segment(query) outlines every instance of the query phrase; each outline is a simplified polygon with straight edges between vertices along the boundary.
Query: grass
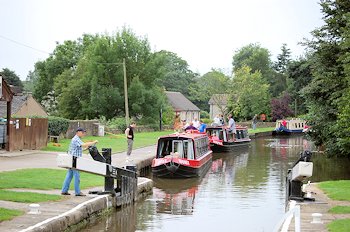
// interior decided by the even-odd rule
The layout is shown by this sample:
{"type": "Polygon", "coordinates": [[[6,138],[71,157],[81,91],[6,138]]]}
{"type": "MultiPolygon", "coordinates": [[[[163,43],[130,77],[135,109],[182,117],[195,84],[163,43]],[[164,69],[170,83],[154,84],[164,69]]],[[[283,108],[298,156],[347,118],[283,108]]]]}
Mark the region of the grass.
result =
{"type": "Polygon", "coordinates": [[[0,222],[7,220],[10,220],[15,217],[24,214],[24,212],[17,210],[8,209],[4,208],[0,208],[0,222]]]}
{"type": "Polygon", "coordinates": [[[256,128],[256,130],[250,129],[248,129],[248,133],[250,134],[263,132],[267,132],[271,131],[271,132],[276,128],[274,127],[267,127],[265,128],[256,128]]]}
{"type": "Polygon", "coordinates": [[[350,206],[334,206],[336,207],[332,207],[329,211],[330,213],[337,214],[350,214],[350,206]]]}
{"type": "Polygon", "coordinates": [[[319,186],[328,196],[329,197],[334,200],[346,201],[350,201],[350,180],[340,180],[338,181],[329,181],[321,182],[319,185],[319,186]]]}
{"type": "MultiPolygon", "coordinates": [[[[350,180],[341,180],[337,181],[328,181],[322,182],[318,185],[327,195],[329,197],[334,200],[346,201],[350,201],[350,180]]],[[[341,219],[339,220],[335,220],[331,222],[327,225],[328,230],[331,232],[345,232],[349,231],[350,225],[350,219],[341,219]]],[[[350,207],[348,206],[337,206],[330,209],[329,213],[341,214],[345,214],[350,213],[350,207]]]]}
{"type": "MultiPolygon", "coordinates": [[[[102,137],[90,136],[85,136],[82,140],[86,142],[91,141],[98,140],[97,147],[100,151],[103,148],[112,148],[112,153],[116,153],[124,151],[127,149],[127,145],[126,140],[124,134],[117,134],[119,135],[112,134],[108,134],[102,137]]],[[[158,137],[168,134],[173,133],[173,131],[158,131],[154,132],[149,132],[135,133],[135,141],[133,147],[134,149],[151,145],[156,144],[158,137]]],[[[59,144],[53,143],[51,142],[47,144],[49,145],[41,150],[45,151],[67,152],[68,150],[71,139],[61,139],[59,144]]]]}
{"type": "Polygon", "coordinates": [[[60,200],[64,197],[58,195],[50,194],[46,194],[27,192],[19,192],[3,190],[0,190],[0,199],[6,201],[18,202],[25,203],[33,203],[51,201],[55,201],[60,200]]]}
{"type": "Polygon", "coordinates": [[[350,227],[350,219],[339,219],[341,220],[337,220],[330,222],[327,226],[328,230],[331,232],[348,232],[350,227]]]}
{"type": "MultiPolygon", "coordinates": [[[[67,170],[52,169],[22,169],[18,170],[5,172],[1,172],[0,179],[0,189],[18,188],[37,189],[43,190],[58,189],[61,189],[67,170]]],[[[81,188],[85,188],[104,185],[104,177],[82,172],[80,172],[81,180],[80,184],[81,188]]],[[[73,183],[71,183],[71,190],[73,187],[73,183]]]]}

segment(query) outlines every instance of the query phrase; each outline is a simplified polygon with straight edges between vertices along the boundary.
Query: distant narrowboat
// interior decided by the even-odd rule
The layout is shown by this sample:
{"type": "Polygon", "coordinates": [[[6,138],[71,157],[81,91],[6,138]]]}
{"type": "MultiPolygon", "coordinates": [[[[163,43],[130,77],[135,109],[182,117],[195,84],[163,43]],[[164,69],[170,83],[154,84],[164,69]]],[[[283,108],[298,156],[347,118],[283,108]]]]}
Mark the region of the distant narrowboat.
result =
{"type": "Polygon", "coordinates": [[[306,127],[307,129],[306,121],[302,119],[296,118],[297,119],[284,120],[286,119],[280,120],[278,120],[277,119],[275,128],[273,132],[273,135],[284,135],[299,134],[304,132],[305,130],[306,127]]]}
{"type": "Polygon", "coordinates": [[[236,133],[235,135],[229,131],[226,127],[222,126],[211,126],[206,128],[206,133],[208,134],[210,141],[210,145],[211,149],[215,152],[222,152],[229,151],[240,146],[244,145],[248,145],[251,141],[248,134],[248,128],[246,127],[240,126],[236,126],[236,133]]]}
{"type": "Polygon", "coordinates": [[[158,177],[177,178],[202,177],[206,173],[210,166],[212,159],[212,152],[209,146],[209,139],[207,134],[196,131],[190,131],[188,132],[171,134],[169,135],[160,137],[158,141],[156,157],[152,160],[152,174],[158,177]]]}

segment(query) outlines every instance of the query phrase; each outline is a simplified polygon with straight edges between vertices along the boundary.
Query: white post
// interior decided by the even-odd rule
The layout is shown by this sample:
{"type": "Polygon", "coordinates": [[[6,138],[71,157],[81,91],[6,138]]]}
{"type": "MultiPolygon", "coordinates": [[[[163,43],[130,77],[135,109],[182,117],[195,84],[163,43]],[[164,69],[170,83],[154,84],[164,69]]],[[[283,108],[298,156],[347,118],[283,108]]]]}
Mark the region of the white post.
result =
{"type": "Polygon", "coordinates": [[[300,205],[296,205],[294,209],[295,225],[295,232],[300,232],[301,230],[301,226],[300,211],[300,205]]]}

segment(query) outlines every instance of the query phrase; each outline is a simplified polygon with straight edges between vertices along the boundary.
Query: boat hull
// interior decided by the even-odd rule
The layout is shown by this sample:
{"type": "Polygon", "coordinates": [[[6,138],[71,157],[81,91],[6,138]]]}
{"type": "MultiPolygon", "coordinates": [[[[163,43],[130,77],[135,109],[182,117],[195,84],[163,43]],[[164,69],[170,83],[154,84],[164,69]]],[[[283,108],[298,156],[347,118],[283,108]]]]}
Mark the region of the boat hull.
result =
{"type": "Polygon", "coordinates": [[[157,177],[166,178],[189,178],[200,177],[204,176],[210,167],[210,165],[212,161],[212,156],[211,156],[207,158],[207,159],[201,166],[195,167],[183,165],[175,161],[170,161],[156,166],[152,166],[152,174],[157,177]]]}
{"type": "Polygon", "coordinates": [[[211,150],[214,152],[227,152],[231,151],[240,147],[249,146],[250,142],[250,139],[249,141],[235,142],[224,142],[222,145],[220,144],[211,143],[210,146],[211,150]]]}

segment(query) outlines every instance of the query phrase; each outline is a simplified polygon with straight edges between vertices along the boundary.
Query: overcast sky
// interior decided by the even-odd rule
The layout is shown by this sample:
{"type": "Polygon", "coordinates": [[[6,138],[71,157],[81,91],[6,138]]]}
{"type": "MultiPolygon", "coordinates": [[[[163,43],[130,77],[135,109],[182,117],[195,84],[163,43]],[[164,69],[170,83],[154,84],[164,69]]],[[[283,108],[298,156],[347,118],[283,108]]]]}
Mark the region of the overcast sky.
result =
{"type": "Polygon", "coordinates": [[[304,48],[297,44],[305,38],[311,38],[310,32],[323,24],[322,16],[318,0],[217,0],[213,1],[201,0],[124,0],[101,0],[97,1],[83,0],[0,0],[1,17],[0,22],[0,70],[7,67],[15,72],[24,81],[29,71],[33,70],[35,62],[46,59],[56,46],[56,41],[61,43],[65,40],[75,40],[84,33],[96,34],[105,32],[112,34],[126,25],[132,29],[137,36],[147,36],[153,51],[166,50],[176,53],[180,57],[188,62],[192,71],[204,74],[214,68],[223,69],[228,74],[232,68],[232,57],[235,51],[250,43],[259,43],[270,51],[274,61],[282,45],[285,42],[291,50],[294,59],[304,53],[304,48]]]}

